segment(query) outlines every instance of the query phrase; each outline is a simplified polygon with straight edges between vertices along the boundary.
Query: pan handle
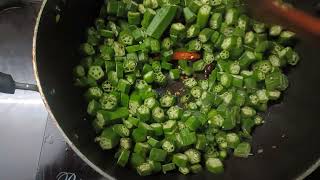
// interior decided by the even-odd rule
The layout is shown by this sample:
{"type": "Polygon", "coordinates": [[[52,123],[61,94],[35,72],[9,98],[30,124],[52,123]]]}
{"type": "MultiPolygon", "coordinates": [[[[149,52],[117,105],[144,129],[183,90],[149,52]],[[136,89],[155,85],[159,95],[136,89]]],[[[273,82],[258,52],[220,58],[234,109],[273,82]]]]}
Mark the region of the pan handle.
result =
{"type": "MultiPolygon", "coordinates": [[[[0,72],[0,93],[14,94],[16,89],[27,90],[34,91],[38,91],[38,89],[37,85],[25,83],[15,82],[12,77],[11,75],[0,72]]],[[[9,8],[15,7],[19,7],[24,5],[23,0],[0,0],[0,12],[9,8]]]]}
{"type": "Polygon", "coordinates": [[[14,94],[16,89],[27,90],[34,91],[38,91],[38,89],[37,85],[24,83],[15,82],[12,77],[11,75],[0,72],[0,92],[10,94],[14,94]]]}

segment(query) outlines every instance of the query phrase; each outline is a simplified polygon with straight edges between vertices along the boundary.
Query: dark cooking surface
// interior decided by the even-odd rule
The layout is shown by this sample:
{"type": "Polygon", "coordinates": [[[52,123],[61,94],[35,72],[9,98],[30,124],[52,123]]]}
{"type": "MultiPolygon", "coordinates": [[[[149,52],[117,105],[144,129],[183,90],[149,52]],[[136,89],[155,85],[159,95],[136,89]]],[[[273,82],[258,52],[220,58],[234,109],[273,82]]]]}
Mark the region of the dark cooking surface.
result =
{"type": "MultiPolygon", "coordinates": [[[[98,174],[78,157],[65,142],[53,121],[49,118],[38,93],[23,91],[17,91],[16,95],[8,95],[0,94],[0,140],[1,144],[0,153],[0,180],[27,180],[31,179],[44,180],[51,180],[58,179],[56,175],[68,175],[69,177],[75,175],[76,179],[91,180],[97,180],[103,178],[98,174]]],[[[31,46],[33,26],[36,14],[40,4],[35,4],[23,8],[15,9],[0,13],[0,71],[8,73],[12,73],[14,78],[18,81],[31,83],[35,82],[32,72],[31,55],[31,46]]],[[[308,179],[316,180],[320,172],[318,170],[308,179]]],[[[266,151],[276,151],[277,147],[264,147],[266,151]]],[[[282,142],[278,142],[275,146],[281,145],[282,142]]],[[[283,136],[283,142],[286,138],[290,137],[283,136]]],[[[64,180],[65,176],[59,180],[64,180]]]]}

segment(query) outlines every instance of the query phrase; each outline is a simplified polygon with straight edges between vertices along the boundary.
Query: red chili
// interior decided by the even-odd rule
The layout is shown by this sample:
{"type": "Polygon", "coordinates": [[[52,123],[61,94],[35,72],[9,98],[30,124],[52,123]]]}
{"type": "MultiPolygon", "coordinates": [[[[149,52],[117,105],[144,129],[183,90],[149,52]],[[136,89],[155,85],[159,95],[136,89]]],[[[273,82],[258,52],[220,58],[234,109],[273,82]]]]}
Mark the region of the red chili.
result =
{"type": "Polygon", "coordinates": [[[196,52],[174,52],[173,56],[172,57],[173,60],[190,60],[192,61],[197,60],[201,58],[200,54],[196,52]]]}

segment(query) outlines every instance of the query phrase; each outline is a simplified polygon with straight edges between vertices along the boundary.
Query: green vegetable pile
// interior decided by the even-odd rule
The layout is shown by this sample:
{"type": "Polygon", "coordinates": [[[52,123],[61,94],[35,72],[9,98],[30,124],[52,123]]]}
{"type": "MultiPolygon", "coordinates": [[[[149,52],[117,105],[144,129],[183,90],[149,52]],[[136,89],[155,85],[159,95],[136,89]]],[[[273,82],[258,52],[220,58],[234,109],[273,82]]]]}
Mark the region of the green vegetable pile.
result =
{"type": "Polygon", "coordinates": [[[79,65],[74,68],[75,85],[86,88],[85,98],[88,102],[87,112],[92,118],[92,124],[97,134],[96,142],[105,150],[118,149],[115,155],[117,164],[122,167],[129,166],[135,168],[138,174],[143,176],[176,170],[183,174],[198,173],[204,168],[213,173],[220,173],[224,171],[223,161],[230,154],[236,157],[246,158],[250,155],[251,147],[249,143],[253,128],[264,123],[261,113],[267,110],[269,102],[277,100],[288,86],[288,80],[282,69],[288,65],[296,65],[300,58],[292,48],[295,38],[295,34],[276,25],[270,26],[254,20],[247,16],[243,3],[239,0],[142,0],[124,0],[120,1],[110,0],[102,8],[99,16],[95,21],[95,25],[87,30],[87,41],[80,46],[84,57],[79,65]],[[196,61],[180,60],[172,60],[172,56],[177,52],[197,52],[202,58],[196,61]],[[177,85],[181,88],[171,88],[177,85]]]}

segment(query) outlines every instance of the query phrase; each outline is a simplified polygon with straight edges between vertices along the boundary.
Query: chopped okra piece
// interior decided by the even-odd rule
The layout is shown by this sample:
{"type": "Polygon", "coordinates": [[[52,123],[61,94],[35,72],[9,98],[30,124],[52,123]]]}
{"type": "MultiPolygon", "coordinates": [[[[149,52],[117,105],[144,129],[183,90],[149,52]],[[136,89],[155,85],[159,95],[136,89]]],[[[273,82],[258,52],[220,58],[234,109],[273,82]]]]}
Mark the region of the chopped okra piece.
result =
{"type": "Polygon", "coordinates": [[[147,176],[152,174],[152,167],[150,163],[143,163],[137,166],[137,171],[140,176],[147,176]]]}
{"type": "Polygon", "coordinates": [[[154,76],[154,81],[160,85],[163,86],[167,83],[167,78],[163,73],[159,72],[157,73],[155,73],[154,76]]]}
{"type": "Polygon", "coordinates": [[[124,137],[128,137],[130,134],[130,130],[127,128],[122,124],[117,124],[113,126],[112,127],[114,132],[118,134],[119,136],[124,137]]]}
{"type": "Polygon", "coordinates": [[[140,128],[146,131],[147,133],[147,135],[153,135],[153,131],[152,127],[148,124],[140,121],[138,125],[138,128],[140,128]]]}
{"type": "Polygon", "coordinates": [[[92,66],[89,68],[88,75],[89,76],[95,79],[96,80],[100,80],[103,76],[104,78],[104,74],[105,74],[103,70],[100,66],[92,66]]]}
{"type": "Polygon", "coordinates": [[[114,87],[109,80],[104,81],[101,85],[101,86],[104,92],[110,93],[110,92],[114,91],[115,88],[114,87]]]}
{"type": "Polygon", "coordinates": [[[98,87],[90,87],[85,94],[85,98],[89,101],[93,99],[97,100],[103,95],[103,91],[98,87]]]}
{"type": "Polygon", "coordinates": [[[192,12],[193,10],[194,14],[195,12],[196,14],[202,5],[202,2],[198,0],[194,0],[196,1],[191,1],[188,6],[192,12]]]}
{"type": "Polygon", "coordinates": [[[198,36],[200,32],[200,27],[198,25],[194,24],[195,25],[192,25],[188,28],[187,33],[187,38],[192,38],[198,36]]]}
{"type": "Polygon", "coordinates": [[[125,54],[125,49],[124,45],[118,42],[114,42],[113,47],[115,55],[116,56],[124,56],[125,54]]]}
{"type": "Polygon", "coordinates": [[[256,91],[256,96],[257,94],[260,103],[267,103],[269,99],[267,93],[268,92],[264,89],[261,89],[256,91]]]}
{"type": "MultiPolygon", "coordinates": [[[[196,39],[192,39],[194,40],[189,41],[186,46],[188,47],[186,48],[190,51],[200,51],[202,47],[202,43],[198,40],[196,39]]],[[[197,34],[193,36],[199,35],[198,34],[198,32],[193,32],[197,34]]],[[[188,29],[187,34],[189,31],[188,29]]]]}
{"type": "Polygon", "coordinates": [[[191,88],[192,88],[197,85],[197,81],[193,78],[188,78],[183,81],[183,82],[186,87],[191,88]]]}
{"type": "Polygon", "coordinates": [[[190,171],[188,167],[179,167],[179,172],[183,174],[184,175],[190,174],[189,173],[190,171]]]}
{"type": "Polygon", "coordinates": [[[146,31],[147,35],[148,35],[154,38],[159,39],[170,24],[173,19],[175,15],[177,10],[177,6],[169,5],[161,8],[152,20],[148,27],[146,31]]]}
{"type": "Polygon", "coordinates": [[[129,11],[127,15],[128,21],[129,24],[134,25],[139,25],[141,21],[141,17],[139,12],[135,12],[129,11]]]}
{"type": "Polygon", "coordinates": [[[145,105],[141,105],[137,110],[137,116],[140,121],[146,122],[150,120],[151,114],[150,109],[146,106],[145,105]]]}
{"type": "Polygon", "coordinates": [[[180,70],[178,69],[172,69],[169,71],[169,75],[172,80],[178,80],[180,77],[180,70]]]}
{"type": "Polygon", "coordinates": [[[156,13],[153,9],[147,8],[144,14],[143,13],[143,18],[141,22],[141,24],[143,28],[147,28],[156,14],[156,13]]]}
{"type": "Polygon", "coordinates": [[[145,158],[146,156],[149,152],[151,150],[151,146],[147,143],[137,142],[134,147],[134,152],[137,153],[138,153],[144,156],[145,158]]]}
{"type": "Polygon", "coordinates": [[[169,153],[171,153],[175,151],[175,147],[174,143],[171,142],[167,140],[165,140],[162,145],[162,149],[169,153]]]}
{"type": "Polygon", "coordinates": [[[130,164],[135,168],[140,165],[144,163],[145,161],[145,157],[139,153],[132,153],[130,160],[130,164]]]}
{"type": "Polygon", "coordinates": [[[203,61],[204,61],[206,65],[213,63],[213,62],[215,59],[214,54],[210,52],[204,52],[203,57],[203,61]]]}
{"type": "Polygon", "coordinates": [[[91,45],[88,43],[84,43],[81,47],[82,54],[83,53],[86,55],[91,55],[95,54],[95,50],[92,45],[91,45]]]}
{"type": "Polygon", "coordinates": [[[225,16],[225,23],[228,25],[235,24],[237,22],[239,15],[239,10],[235,8],[229,8],[231,9],[227,9],[225,16]]]}
{"type": "Polygon", "coordinates": [[[82,65],[78,65],[73,69],[73,73],[75,77],[84,77],[86,73],[85,70],[85,69],[82,65]]]}
{"type": "Polygon", "coordinates": [[[196,98],[200,98],[202,94],[202,88],[198,86],[196,86],[192,88],[190,92],[193,97],[196,98]]]}
{"type": "Polygon", "coordinates": [[[90,115],[95,116],[98,110],[100,110],[101,106],[100,103],[93,99],[93,100],[90,101],[87,108],[87,113],[90,115]]]}
{"type": "Polygon", "coordinates": [[[234,156],[238,157],[247,158],[249,156],[251,149],[251,148],[250,144],[246,142],[243,142],[239,144],[238,145],[235,149],[233,155],[234,153],[234,156]]]}
{"type": "Polygon", "coordinates": [[[296,34],[294,32],[288,31],[282,31],[279,37],[279,43],[286,45],[291,43],[295,38],[296,34]]]}
{"type": "Polygon", "coordinates": [[[145,75],[144,73],[143,79],[148,83],[152,83],[154,80],[154,72],[152,71],[147,72],[145,75]]]}
{"type": "Polygon", "coordinates": [[[152,169],[153,174],[154,173],[157,173],[161,171],[162,170],[162,166],[160,162],[153,161],[151,160],[147,160],[147,162],[151,165],[152,169]]]}
{"type": "Polygon", "coordinates": [[[154,148],[160,147],[160,142],[152,137],[150,136],[148,136],[147,139],[148,139],[147,142],[151,147],[156,147],[154,148]]]}
{"type": "Polygon", "coordinates": [[[214,31],[212,29],[208,28],[204,28],[199,34],[199,40],[203,43],[208,42],[206,41],[210,40],[211,37],[214,31]]]}
{"type": "Polygon", "coordinates": [[[206,64],[204,60],[199,60],[195,62],[192,64],[193,71],[198,72],[202,72],[204,69],[206,64]]]}
{"type": "Polygon", "coordinates": [[[207,170],[215,174],[218,174],[223,172],[224,170],[223,164],[222,163],[220,159],[216,158],[208,158],[206,161],[206,166],[207,170]]]}
{"type": "Polygon", "coordinates": [[[269,31],[269,35],[272,36],[279,36],[281,33],[283,29],[280,25],[274,25],[270,27],[269,31]]]}
{"type": "Polygon", "coordinates": [[[191,23],[196,20],[197,16],[196,15],[189,7],[185,7],[183,10],[183,14],[186,22],[189,23],[191,23]]]}
{"type": "Polygon", "coordinates": [[[185,32],[185,26],[181,23],[174,23],[171,25],[170,32],[170,36],[173,37],[183,37],[185,32]]]}
{"type": "Polygon", "coordinates": [[[112,94],[105,94],[100,98],[100,102],[102,109],[108,110],[112,110],[115,109],[118,103],[118,100],[116,96],[112,94]]]}
{"type": "Polygon", "coordinates": [[[161,123],[154,123],[149,125],[153,128],[154,132],[155,137],[156,136],[160,136],[163,135],[163,128],[161,123]]]}
{"type": "Polygon", "coordinates": [[[168,171],[170,171],[177,169],[176,168],[175,164],[173,163],[170,163],[162,165],[162,170],[165,175],[168,171]]]}
{"type": "Polygon", "coordinates": [[[119,166],[125,167],[125,166],[127,163],[129,159],[130,153],[130,151],[126,149],[123,149],[120,154],[118,158],[117,163],[119,166]]]}
{"type": "Polygon", "coordinates": [[[236,148],[237,146],[240,142],[240,140],[239,136],[235,133],[228,133],[226,136],[226,141],[228,145],[228,147],[232,148],[236,148]]]}
{"type": "Polygon", "coordinates": [[[181,118],[183,112],[181,108],[177,106],[173,106],[169,108],[167,112],[168,118],[172,120],[177,120],[181,118]]]}
{"type": "Polygon", "coordinates": [[[212,7],[208,5],[203,5],[199,10],[197,16],[196,24],[201,28],[203,28],[207,25],[210,15],[210,14],[212,7]]]}
{"type": "Polygon", "coordinates": [[[269,90],[285,90],[288,86],[288,79],[285,75],[280,72],[273,72],[275,73],[268,74],[266,77],[265,81],[266,89],[269,90]]]}
{"type": "Polygon", "coordinates": [[[128,94],[130,90],[130,84],[127,80],[121,79],[120,79],[118,83],[117,89],[121,92],[128,94]]]}
{"type": "Polygon", "coordinates": [[[167,94],[166,94],[160,98],[160,105],[165,108],[167,108],[173,106],[175,103],[175,97],[171,95],[167,94]]]}
{"type": "Polygon", "coordinates": [[[181,143],[180,145],[184,147],[187,146],[191,145],[196,143],[196,139],[197,137],[195,132],[190,132],[188,129],[184,128],[185,129],[181,129],[179,134],[177,134],[179,137],[181,141],[180,143],[181,143]]]}
{"type": "Polygon", "coordinates": [[[131,138],[121,138],[120,141],[120,147],[124,149],[130,149],[132,146],[132,142],[131,138]]]}
{"type": "Polygon", "coordinates": [[[190,171],[195,174],[200,173],[202,170],[202,166],[199,164],[195,164],[190,166],[190,171]]]}
{"type": "Polygon", "coordinates": [[[164,38],[161,43],[161,49],[168,50],[170,50],[172,48],[173,42],[171,39],[172,38],[166,37],[168,38],[164,38]]]}
{"type": "Polygon", "coordinates": [[[155,39],[151,39],[150,42],[150,48],[152,53],[156,53],[160,52],[160,47],[161,49],[160,44],[159,40],[155,39]]]}
{"type": "Polygon", "coordinates": [[[189,117],[185,123],[186,125],[191,131],[196,131],[199,127],[200,129],[201,124],[201,120],[200,122],[195,116],[190,116],[192,117],[189,117]]]}
{"type": "Polygon", "coordinates": [[[153,148],[152,148],[150,152],[149,159],[156,161],[162,162],[165,161],[165,160],[167,156],[167,151],[161,149],[153,148]]]}
{"type": "Polygon", "coordinates": [[[147,131],[143,129],[139,128],[135,128],[137,129],[134,129],[132,133],[132,137],[135,142],[142,142],[146,141],[147,137],[147,131]]]}
{"type": "Polygon", "coordinates": [[[96,138],[96,141],[99,142],[100,145],[102,149],[106,150],[114,148],[117,144],[118,145],[120,138],[112,129],[113,128],[106,128],[99,137],[96,138]]]}
{"type": "Polygon", "coordinates": [[[252,116],[256,115],[256,111],[252,108],[248,106],[244,106],[246,107],[242,107],[241,110],[241,115],[246,118],[249,117],[254,117],[252,116]]]}
{"type": "Polygon", "coordinates": [[[153,109],[159,105],[159,102],[155,99],[157,98],[152,97],[148,97],[150,98],[145,99],[144,104],[146,106],[150,109],[152,110],[153,109]]]}
{"type": "Polygon", "coordinates": [[[263,118],[259,115],[257,115],[254,117],[254,121],[255,125],[260,125],[264,123],[264,122],[263,118]]]}
{"type": "Polygon", "coordinates": [[[126,31],[122,31],[121,33],[120,31],[119,38],[119,42],[120,42],[125,45],[132,45],[134,40],[134,39],[130,33],[126,31]]]}
{"type": "Polygon", "coordinates": [[[270,100],[276,100],[280,98],[281,94],[281,92],[277,90],[273,90],[271,91],[267,91],[267,95],[270,100]]]}
{"type": "Polygon", "coordinates": [[[194,149],[190,149],[186,151],[183,153],[187,156],[190,163],[191,164],[196,164],[201,162],[201,153],[197,150],[194,149]]]}
{"type": "Polygon", "coordinates": [[[198,134],[197,136],[197,140],[195,146],[196,149],[199,150],[204,150],[206,146],[206,138],[204,134],[198,134]]]}
{"type": "Polygon", "coordinates": [[[159,107],[155,107],[152,111],[152,115],[153,119],[157,122],[163,122],[165,119],[165,113],[163,109],[159,107]]]}
{"type": "Polygon", "coordinates": [[[175,154],[173,156],[172,162],[175,163],[176,166],[181,167],[186,167],[188,163],[188,158],[185,154],[179,153],[175,154]]]}
{"type": "Polygon", "coordinates": [[[177,122],[174,120],[169,120],[163,123],[163,132],[165,133],[169,133],[173,132],[177,130],[177,122]]]}
{"type": "Polygon", "coordinates": [[[129,72],[134,72],[136,68],[137,64],[137,61],[128,59],[126,59],[123,63],[124,72],[128,73],[129,72]]]}

